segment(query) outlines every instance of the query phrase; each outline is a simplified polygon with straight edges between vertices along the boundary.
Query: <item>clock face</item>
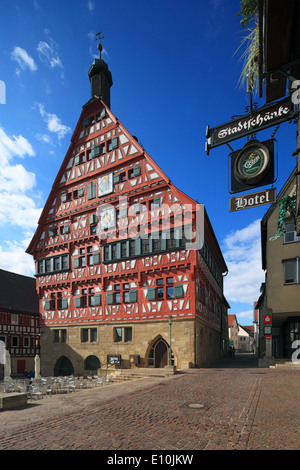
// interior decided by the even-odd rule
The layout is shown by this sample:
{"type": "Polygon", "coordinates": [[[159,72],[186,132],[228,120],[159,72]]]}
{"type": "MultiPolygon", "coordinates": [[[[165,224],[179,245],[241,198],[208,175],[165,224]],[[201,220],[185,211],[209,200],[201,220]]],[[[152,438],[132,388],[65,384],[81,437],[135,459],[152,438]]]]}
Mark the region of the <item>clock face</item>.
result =
{"type": "Polygon", "coordinates": [[[106,229],[111,228],[115,226],[115,211],[113,207],[109,208],[108,208],[101,210],[100,215],[100,228],[102,231],[106,229]]]}
{"type": "Polygon", "coordinates": [[[113,192],[113,174],[111,173],[98,177],[98,197],[100,197],[102,196],[110,193],[113,192]]]}

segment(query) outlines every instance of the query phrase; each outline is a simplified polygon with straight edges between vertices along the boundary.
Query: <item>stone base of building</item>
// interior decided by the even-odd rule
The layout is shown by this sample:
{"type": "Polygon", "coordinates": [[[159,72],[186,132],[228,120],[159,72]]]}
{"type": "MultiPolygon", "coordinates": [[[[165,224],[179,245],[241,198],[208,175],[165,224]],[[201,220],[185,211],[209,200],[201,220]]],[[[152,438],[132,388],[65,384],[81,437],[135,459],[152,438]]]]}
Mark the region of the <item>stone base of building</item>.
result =
{"type": "Polygon", "coordinates": [[[265,368],[267,368],[273,365],[275,365],[275,358],[270,356],[266,357],[266,356],[262,358],[259,358],[258,361],[258,367],[265,368]]]}
{"type": "MultiPolygon", "coordinates": [[[[62,375],[99,375],[99,369],[106,372],[107,364],[110,360],[117,360],[116,364],[110,364],[108,370],[117,369],[163,368],[169,364],[169,352],[170,328],[168,320],[155,321],[98,324],[78,325],[71,325],[55,327],[42,327],[41,359],[41,376],[62,375]],[[91,337],[94,341],[85,341],[91,337]],[[91,335],[91,329],[96,329],[91,335]],[[57,339],[64,338],[63,342],[57,339]],[[130,329],[129,335],[126,329],[130,329]]],[[[177,369],[200,367],[220,359],[220,333],[204,324],[197,319],[173,320],[171,340],[172,362],[177,369]]]]}

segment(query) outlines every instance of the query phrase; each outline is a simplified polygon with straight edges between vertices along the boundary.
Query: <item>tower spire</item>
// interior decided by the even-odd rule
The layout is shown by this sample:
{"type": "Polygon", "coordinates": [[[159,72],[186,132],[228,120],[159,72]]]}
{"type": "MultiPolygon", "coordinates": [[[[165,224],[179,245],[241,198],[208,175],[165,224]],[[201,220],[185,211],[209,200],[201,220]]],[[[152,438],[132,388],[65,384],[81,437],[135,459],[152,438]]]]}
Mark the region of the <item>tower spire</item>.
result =
{"type": "Polygon", "coordinates": [[[101,55],[103,49],[101,41],[105,36],[101,36],[102,32],[101,29],[96,35],[96,41],[100,41],[97,46],[99,53],[99,59],[95,59],[88,73],[90,81],[91,87],[91,95],[92,99],[95,96],[99,98],[110,108],[110,89],[113,83],[111,74],[106,63],[102,58],[101,55]]]}

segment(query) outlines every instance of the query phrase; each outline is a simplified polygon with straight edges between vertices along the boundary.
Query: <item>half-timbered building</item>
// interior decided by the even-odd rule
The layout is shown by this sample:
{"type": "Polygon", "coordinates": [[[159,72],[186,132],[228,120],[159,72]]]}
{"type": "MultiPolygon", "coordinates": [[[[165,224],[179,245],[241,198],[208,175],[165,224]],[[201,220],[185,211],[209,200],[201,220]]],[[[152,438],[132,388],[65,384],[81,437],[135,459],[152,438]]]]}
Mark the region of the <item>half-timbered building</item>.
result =
{"type": "Polygon", "coordinates": [[[83,107],[66,154],[40,218],[36,232],[27,250],[34,257],[36,268],[36,285],[39,298],[42,329],[41,366],[42,374],[83,373],[97,370],[102,365],[116,358],[120,360],[123,367],[162,367],[170,362],[178,368],[195,367],[219,358],[226,346],[227,318],[227,303],[223,294],[223,275],[228,271],[205,208],[178,189],[169,179],[113,113],[110,108],[111,73],[103,59],[95,59],[89,72],[91,87],[91,98],[83,107]]]}

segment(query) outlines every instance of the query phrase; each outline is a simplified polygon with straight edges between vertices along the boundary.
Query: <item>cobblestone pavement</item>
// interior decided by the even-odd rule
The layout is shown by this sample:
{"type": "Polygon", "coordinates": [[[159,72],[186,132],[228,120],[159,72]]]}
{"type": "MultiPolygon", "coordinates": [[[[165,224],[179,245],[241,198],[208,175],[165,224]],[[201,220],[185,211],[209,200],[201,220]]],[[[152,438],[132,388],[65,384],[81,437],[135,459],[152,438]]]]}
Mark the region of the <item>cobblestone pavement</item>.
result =
{"type": "Polygon", "coordinates": [[[249,354],[222,361],[212,367],[182,371],[171,378],[142,378],[123,383],[47,397],[29,402],[26,408],[0,412],[0,450],[99,450],[120,451],[157,450],[180,451],[215,450],[300,450],[300,416],[299,412],[300,390],[300,370],[288,370],[257,368],[255,359],[249,354]]]}

